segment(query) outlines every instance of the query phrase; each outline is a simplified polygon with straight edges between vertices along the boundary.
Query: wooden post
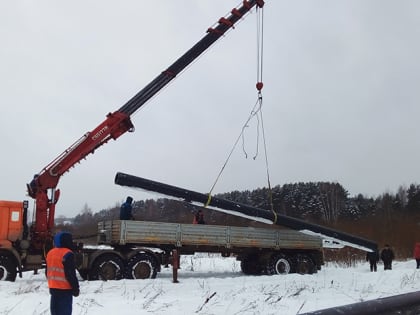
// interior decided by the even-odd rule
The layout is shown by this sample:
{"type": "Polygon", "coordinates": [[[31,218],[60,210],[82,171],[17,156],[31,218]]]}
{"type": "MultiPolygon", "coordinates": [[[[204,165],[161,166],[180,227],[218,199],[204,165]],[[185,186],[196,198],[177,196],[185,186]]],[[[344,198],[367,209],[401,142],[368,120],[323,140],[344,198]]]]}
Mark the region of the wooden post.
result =
{"type": "Polygon", "coordinates": [[[172,252],[172,257],[173,275],[173,283],[178,283],[178,278],[177,280],[178,275],[178,271],[179,267],[180,259],[179,251],[176,249],[175,248],[172,252]]]}

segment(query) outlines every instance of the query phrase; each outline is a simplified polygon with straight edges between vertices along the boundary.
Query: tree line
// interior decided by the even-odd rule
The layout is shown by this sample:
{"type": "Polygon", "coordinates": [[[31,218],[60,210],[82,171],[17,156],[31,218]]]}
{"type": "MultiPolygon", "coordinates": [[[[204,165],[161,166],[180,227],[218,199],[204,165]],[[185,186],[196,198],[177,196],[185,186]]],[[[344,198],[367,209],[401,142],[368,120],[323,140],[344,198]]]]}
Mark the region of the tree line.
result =
{"type": "MultiPolygon", "coordinates": [[[[216,195],[216,197],[268,210],[272,208],[278,213],[330,227],[375,241],[380,247],[386,244],[391,244],[399,258],[411,258],[414,243],[420,241],[420,185],[412,184],[406,188],[401,186],[395,194],[387,192],[377,197],[370,197],[360,194],[350,197],[348,192],[341,184],[333,182],[302,182],[290,184],[278,185],[270,190],[266,188],[259,188],[254,190],[234,191],[216,195]]],[[[201,207],[188,203],[164,198],[141,200],[133,202],[133,212],[136,219],[163,222],[191,223],[195,212],[201,207]]],[[[81,238],[96,235],[97,221],[119,219],[119,204],[95,213],[86,205],[74,219],[71,228],[81,238]]],[[[244,226],[267,227],[265,224],[234,216],[209,209],[203,208],[205,215],[206,223],[223,225],[244,226]]]]}

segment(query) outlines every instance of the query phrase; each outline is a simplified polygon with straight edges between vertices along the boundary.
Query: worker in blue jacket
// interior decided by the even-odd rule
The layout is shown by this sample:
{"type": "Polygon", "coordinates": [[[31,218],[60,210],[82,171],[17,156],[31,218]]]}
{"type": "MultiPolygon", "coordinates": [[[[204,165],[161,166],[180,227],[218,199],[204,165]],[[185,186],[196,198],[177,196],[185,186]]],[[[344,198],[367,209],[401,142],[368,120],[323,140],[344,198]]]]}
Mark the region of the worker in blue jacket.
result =
{"type": "Polygon", "coordinates": [[[132,214],[132,206],[133,198],[129,196],[125,199],[127,200],[121,205],[120,212],[120,220],[134,220],[134,218],[132,214]]]}

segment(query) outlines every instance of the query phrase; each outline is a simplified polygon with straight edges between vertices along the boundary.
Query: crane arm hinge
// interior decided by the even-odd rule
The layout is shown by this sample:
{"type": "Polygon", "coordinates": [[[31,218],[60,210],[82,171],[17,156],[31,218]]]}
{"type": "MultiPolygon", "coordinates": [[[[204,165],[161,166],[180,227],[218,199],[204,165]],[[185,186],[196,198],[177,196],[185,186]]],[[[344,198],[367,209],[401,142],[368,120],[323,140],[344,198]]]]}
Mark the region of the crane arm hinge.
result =
{"type": "MultiPolygon", "coordinates": [[[[243,1],[243,5],[246,9],[250,10],[251,9],[253,5],[251,3],[250,5],[250,1],[244,0],[243,1]]],[[[261,8],[263,7],[265,3],[264,4],[264,0],[255,0],[255,4],[259,7],[261,8]]]]}
{"type": "Polygon", "coordinates": [[[265,3],[264,4],[264,0],[256,0],[256,3],[258,7],[262,8],[263,7],[265,3]]]}

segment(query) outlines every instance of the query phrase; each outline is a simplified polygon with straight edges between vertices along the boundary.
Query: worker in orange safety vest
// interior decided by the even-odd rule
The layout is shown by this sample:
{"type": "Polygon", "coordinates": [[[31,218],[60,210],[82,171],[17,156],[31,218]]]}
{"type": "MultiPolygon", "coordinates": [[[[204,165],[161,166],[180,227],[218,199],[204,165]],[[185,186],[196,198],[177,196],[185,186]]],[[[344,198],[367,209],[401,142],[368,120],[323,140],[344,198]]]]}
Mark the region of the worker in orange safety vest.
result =
{"type": "Polygon", "coordinates": [[[51,295],[50,306],[51,315],[71,315],[72,311],[73,296],[76,297],[79,295],[79,283],[76,274],[74,255],[71,249],[73,245],[72,235],[67,232],[60,232],[55,235],[54,240],[54,248],[49,251],[46,258],[46,273],[49,289],[51,295]]]}

